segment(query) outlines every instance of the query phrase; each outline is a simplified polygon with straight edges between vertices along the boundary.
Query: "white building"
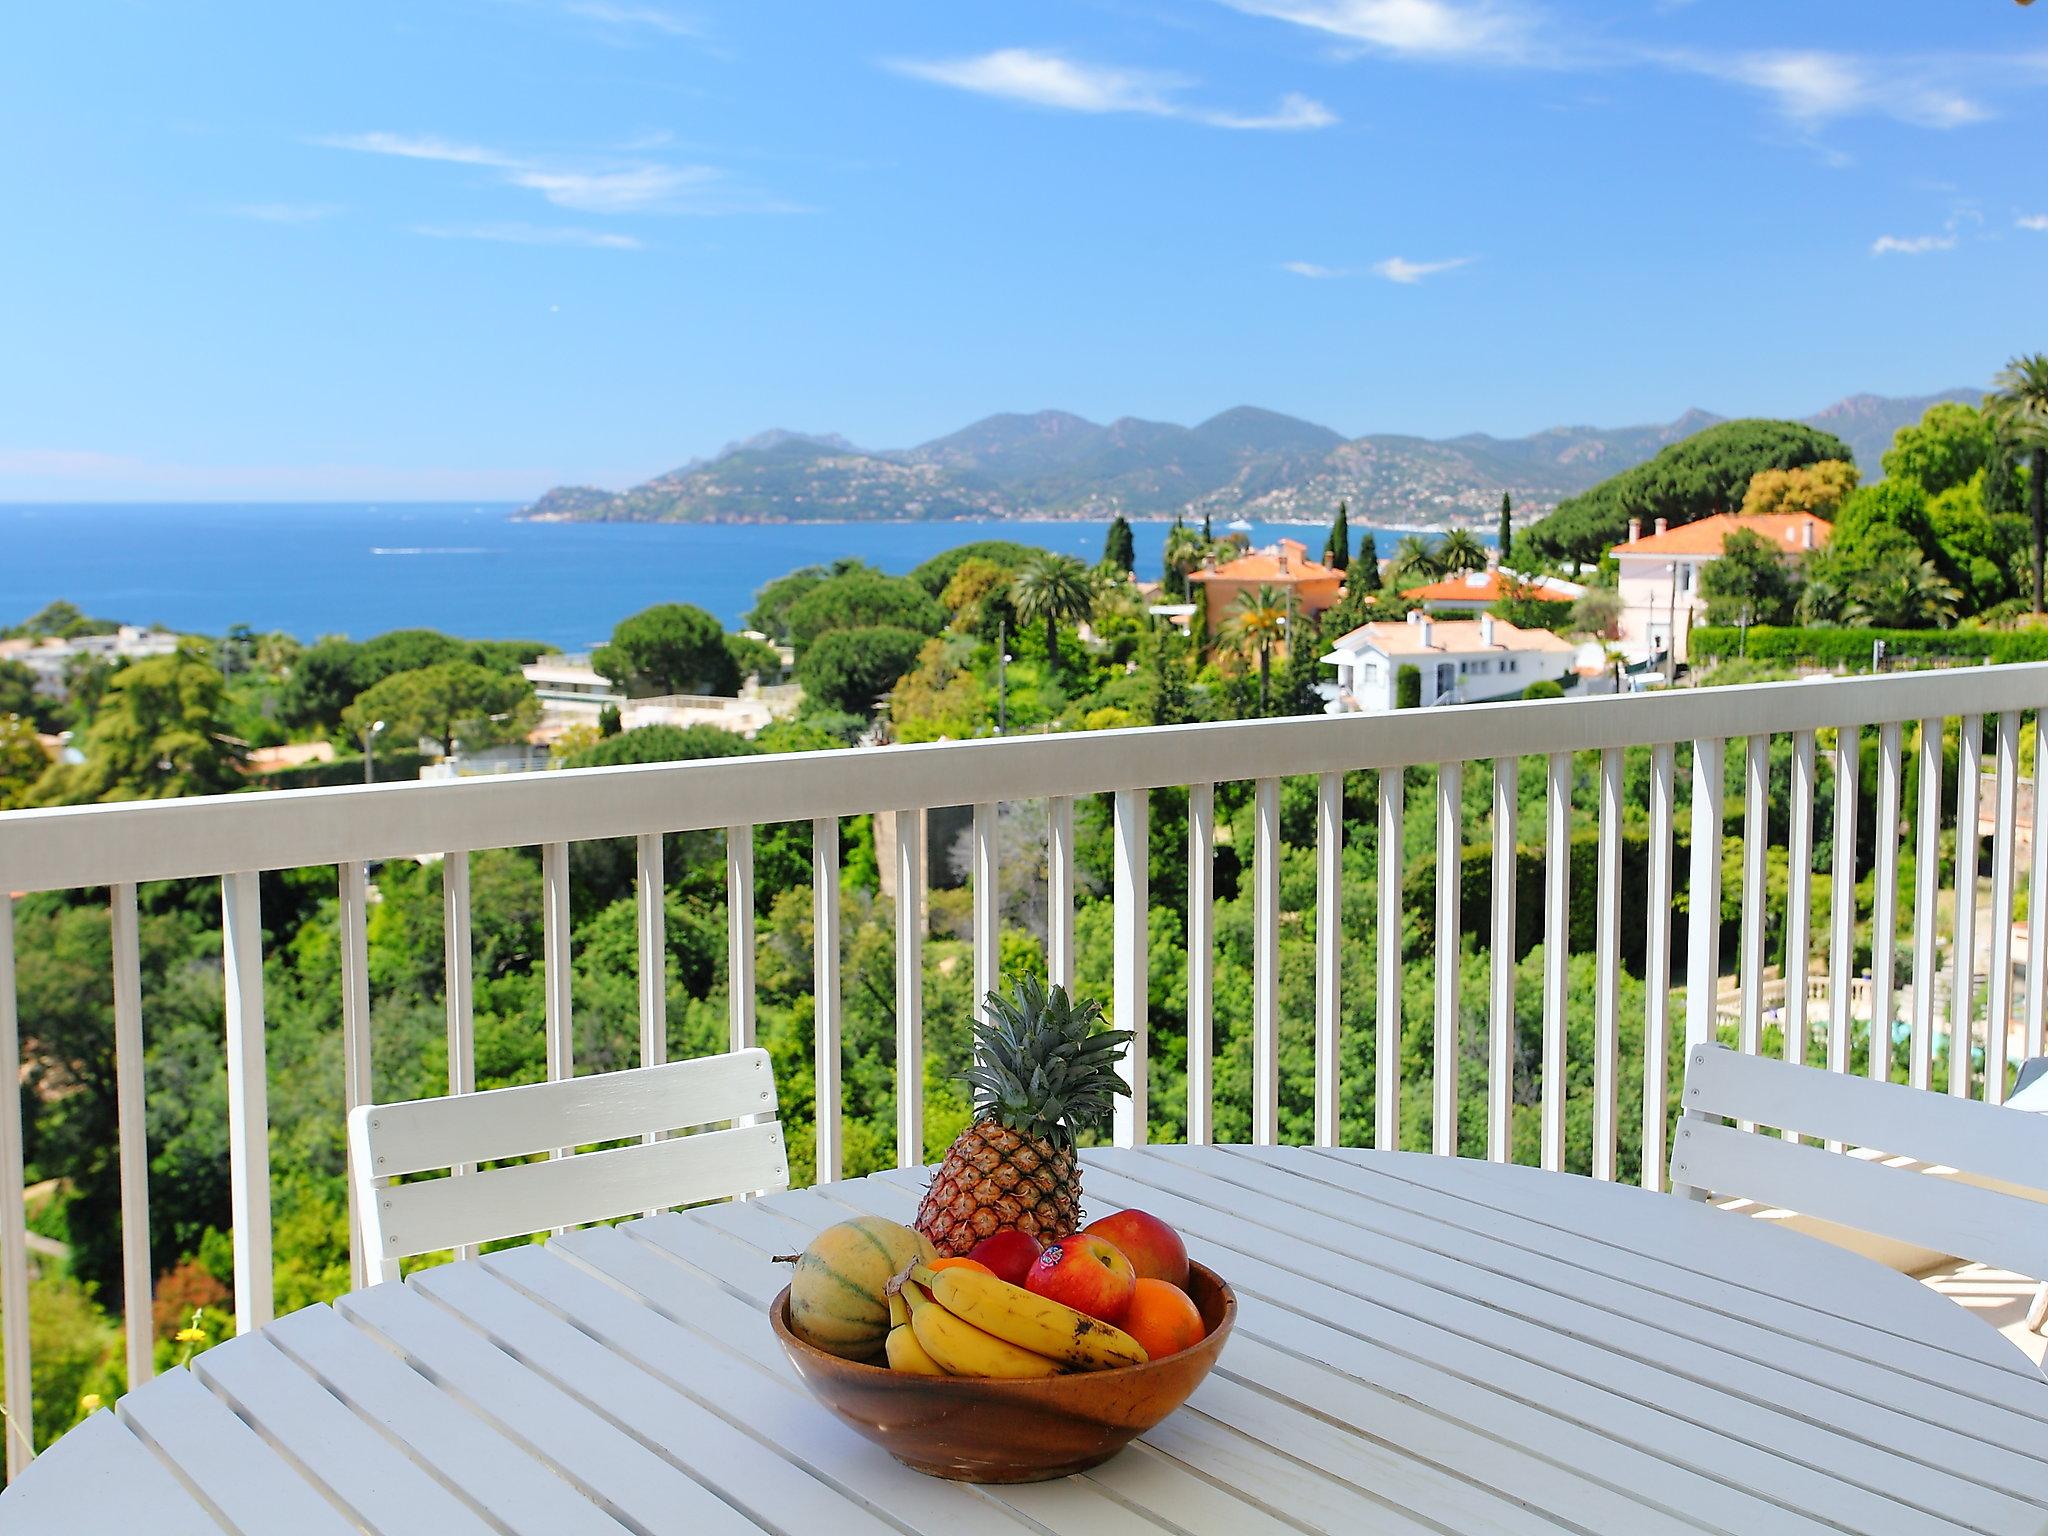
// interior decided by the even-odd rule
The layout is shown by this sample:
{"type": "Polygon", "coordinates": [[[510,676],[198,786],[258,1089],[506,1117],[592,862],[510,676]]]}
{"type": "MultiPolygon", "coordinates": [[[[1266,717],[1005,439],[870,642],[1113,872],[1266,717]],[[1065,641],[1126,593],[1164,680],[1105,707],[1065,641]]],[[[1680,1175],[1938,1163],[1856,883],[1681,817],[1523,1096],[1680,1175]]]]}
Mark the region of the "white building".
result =
{"type": "Polygon", "coordinates": [[[624,706],[627,697],[610,680],[590,667],[587,655],[550,654],[541,657],[521,669],[541,705],[541,727],[557,730],[572,725],[597,725],[604,705],[624,706]]]}
{"type": "Polygon", "coordinates": [[[73,663],[81,659],[120,663],[175,653],[181,637],[171,632],[124,624],[112,633],[63,638],[24,638],[0,641],[0,660],[20,663],[34,675],[36,692],[51,698],[64,698],[67,693],[66,675],[73,663]]]}
{"type": "Polygon", "coordinates": [[[1630,520],[1628,541],[1613,548],[1619,575],[1618,589],[1623,603],[1618,636],[1623,655],[1634,664],[1661,659],[1676,644],[1677,659],[1686,660],[1690,628],[1706,619],[1706,603],[1699,586],[1703,568],[1721,555],[1726,538],[1739,530],[1755,533],[1787,557],[1799,557],[1825,545],[1832,529],[1827,521],[1809,513],[1748,515],[1718,514],[1673,528],[1659,517],[1651,534],[1644,536],[1639,518],[1630,520]]]}
{"type": "Polygon", "coordinates": [[[1420,672],[1422,706],[1512,698],[1540,679],[1564,683],[1573,679],[1577,646],[1546,629],[1524,629],[1485,613],[1472,620],[1435,620],[1417,610],[1404,622],[1372,622],[1341,636],[1321,661],[1338,669],[1329,713],[1386,711],[1396,707],[1396,677],[1401,666],[1413,666],[1420,672]]]}

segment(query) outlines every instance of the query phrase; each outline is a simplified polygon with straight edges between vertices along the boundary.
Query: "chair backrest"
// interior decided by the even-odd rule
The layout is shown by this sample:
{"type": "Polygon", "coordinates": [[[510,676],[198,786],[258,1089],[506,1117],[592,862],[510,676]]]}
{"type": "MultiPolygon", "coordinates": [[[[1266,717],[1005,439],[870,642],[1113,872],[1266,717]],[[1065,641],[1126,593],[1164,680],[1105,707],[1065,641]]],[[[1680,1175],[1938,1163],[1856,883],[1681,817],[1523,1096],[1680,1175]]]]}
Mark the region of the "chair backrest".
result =
{"type": "Polygon", "coordinates": [[[1743,1197],[2039,1279],[2048,1279],[2048,1207],[2035,1199],[1793,1141],[1794,1133],[1948,1168],[2048,1195],[2048,1117],[1732,1051],[1718,1045],[1701,1045],[1688,1053],[1683,1116],[1673,1143],[1671,1176],[1674,1190],[1743,1197]],[[1722,1125],[1722,1116],[1784,1131],[1784,1137],[1722,1125]]]}
{"type": "Polygon", "coordinates": [[[376,1280],[396,1280],[404,1256],[618,1217],[632,1213],[788,1186],[788,1166],[781,1125],[773,1117],[777,1104],[767,1052],[752,1049],[649,1067],[445,1097],[358,1107],[349,1116],[349,1152],[362,1236],[376,1280]],[[473,1165],[545,1153],[551,1160],[478,1170],[473,1165]],[[633,1145],[575,1154],[576,1146],[637,1138],[633,1145]],[[392,1181],[436,1169],[452,1175],[406,1183],[392,1181]],[[662,1139],[663,1134],[722,1123],[731,1126],[662,1139]]]}

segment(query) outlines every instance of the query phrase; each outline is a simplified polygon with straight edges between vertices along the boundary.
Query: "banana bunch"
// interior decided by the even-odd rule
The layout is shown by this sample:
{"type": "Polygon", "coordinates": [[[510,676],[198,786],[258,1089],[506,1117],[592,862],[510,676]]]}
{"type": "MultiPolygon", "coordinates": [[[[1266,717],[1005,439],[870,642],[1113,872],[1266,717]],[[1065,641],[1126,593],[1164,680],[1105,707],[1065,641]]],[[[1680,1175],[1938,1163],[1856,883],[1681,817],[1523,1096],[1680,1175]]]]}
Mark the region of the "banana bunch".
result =
{"type": "Polygon", "coordinates": [[[1145,1363],[1149,1357],[1141,1344],[1117,1328],[981,1271],[958,1267],[935,1271],[920,1263],[911,1267],[890,1292],[891,1329],[886,1342],[886,1358],[893,1369],[922,1374],[1019,1379],[1145,1363]]]}

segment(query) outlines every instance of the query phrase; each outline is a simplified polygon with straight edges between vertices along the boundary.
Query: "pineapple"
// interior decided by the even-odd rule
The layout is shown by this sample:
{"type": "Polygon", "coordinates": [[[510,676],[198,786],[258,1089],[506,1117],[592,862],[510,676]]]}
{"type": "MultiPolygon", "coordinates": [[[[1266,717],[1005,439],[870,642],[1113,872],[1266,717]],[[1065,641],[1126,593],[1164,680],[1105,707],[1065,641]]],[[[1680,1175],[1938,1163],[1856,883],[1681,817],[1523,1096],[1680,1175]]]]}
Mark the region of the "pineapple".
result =
{"type": "Polygon", "coordinates": [[[985,1237],[1014,1227],[1046,1243],[1078,1230],[1082,1221],[1075,1133],[1097,1128],[1110,1116],[1114,1094],[1130,1092],[1115,1068],[1131,1031],[1094,1031],[1102,1016],[1100,1003],[1072,1003],[1063,987],[1047,989],[1032,977],[1015,980],[1010,998],[991,991],[985,1002],[986,1019],[975,1026],[976,1061],[962,1079],[972,1085],[976,1120],[954,1141],[922,1200],[916,1224],[943,1256],[963,1256],[985,1237]]]}

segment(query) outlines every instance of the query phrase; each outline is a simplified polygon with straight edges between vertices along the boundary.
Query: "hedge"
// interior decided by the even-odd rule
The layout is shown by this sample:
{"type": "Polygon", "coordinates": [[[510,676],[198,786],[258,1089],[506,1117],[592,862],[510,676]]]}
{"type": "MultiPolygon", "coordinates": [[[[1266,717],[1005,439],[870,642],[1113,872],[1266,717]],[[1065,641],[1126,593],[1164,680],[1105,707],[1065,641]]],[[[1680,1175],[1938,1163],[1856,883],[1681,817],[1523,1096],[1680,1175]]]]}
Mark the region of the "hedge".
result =
{"type": "Polygon", "coordinates": [[[1875,641],[1884,640],[1887,657],[1970,663],[2048,661],[2048,629],[2034,628],[2004,631],[1978,629],[1908,630],[1837,627],[1797,627],[1751,626],[1745,644],[1741,630],[1727,626],[1703,626],[1692,631],[1689,649],[1694,660],[1721,660],[1746,655],[1747,659],[1822,666],[1868,664],[1875,641]]]}
{"type": "MultiPolygon", "coordinates": [[[[359,785],[364,782],[364,758],[359,754],[347,754],[328,761],[307,763],[250,776],[245,787],[250,789],[280,790],[359,785]]],[[[375,768],[378,783],[415,780],[428,759],[415,748],[387,748],[377,752],[375,768]]]]}

